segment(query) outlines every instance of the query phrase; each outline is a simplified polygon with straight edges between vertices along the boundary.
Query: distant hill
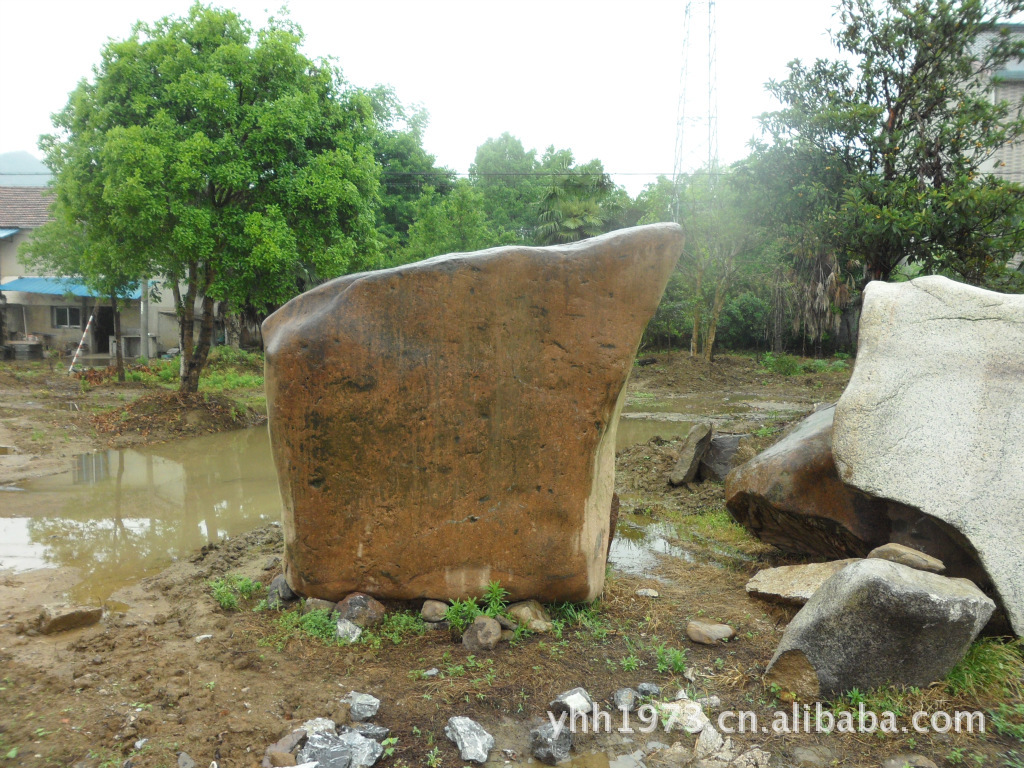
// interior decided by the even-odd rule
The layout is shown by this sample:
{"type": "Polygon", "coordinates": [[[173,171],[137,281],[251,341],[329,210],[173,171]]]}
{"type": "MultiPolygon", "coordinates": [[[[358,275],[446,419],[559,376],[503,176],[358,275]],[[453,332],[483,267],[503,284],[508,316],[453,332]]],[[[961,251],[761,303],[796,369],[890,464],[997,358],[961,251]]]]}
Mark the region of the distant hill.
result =
{"type": "Polygon", "coordinates": [[[0,187],[19,186],[47,186],[51,178],[51,174],[42,161],[25,151],[14,151],[16,152],[0,153],[0,187]]]}

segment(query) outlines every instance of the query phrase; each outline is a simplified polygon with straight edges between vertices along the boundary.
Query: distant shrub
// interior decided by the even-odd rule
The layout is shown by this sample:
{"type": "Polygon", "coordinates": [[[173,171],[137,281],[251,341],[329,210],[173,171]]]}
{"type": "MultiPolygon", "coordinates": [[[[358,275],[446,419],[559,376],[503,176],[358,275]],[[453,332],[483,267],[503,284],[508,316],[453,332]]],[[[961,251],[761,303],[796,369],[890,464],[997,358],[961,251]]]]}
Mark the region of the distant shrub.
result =
{"type": "Polygon", "coordinates": [[[769,352],[762,357],[761,364],[766,370],[782,375],[789,376],[796,375],[802,372],[802,367],[799,361],[795,357],[785,354],[777,354],[769,352]]]}

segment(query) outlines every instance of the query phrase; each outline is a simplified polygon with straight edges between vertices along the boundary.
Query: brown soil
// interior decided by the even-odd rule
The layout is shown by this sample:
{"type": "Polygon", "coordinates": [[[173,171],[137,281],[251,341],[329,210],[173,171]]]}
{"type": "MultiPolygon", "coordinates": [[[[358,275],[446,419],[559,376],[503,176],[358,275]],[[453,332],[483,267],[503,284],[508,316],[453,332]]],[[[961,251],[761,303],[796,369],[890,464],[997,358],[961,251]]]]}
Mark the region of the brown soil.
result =
{"type": "MultiPolygon", "coordinates": [[[[53,636],[34,635],[31,628],[40,604],[59,600],[74,579],[73,573],[48,571],[0,576],[0,765],[122,766],[173,766],[181,749],[205,767],[216,759],[220,768],[259,765],[265,747],[306,720],[320,715],[343,720],[346,713],[340,700],[350,689],[373,693],[384,702],[375,721],[390,727],[398,739],[393,755],[382,760],[382,768],[461,765],[456,750],[442,735],[448,716],[466,715],[477,719],[498,739],[493,761],[525,762],[527,729],[542,722],[549,701],[560,692],[581,684],[605,704],[616,687],[653,680],[670,694],[682,685],[694,695],[718,694],[724,709],[756,711],[762,723],[792,706],[776,701],[760,679],[792,611],[748,598],[743,584],[765,562],[785,562],[777,552],[732,530],[717,533],[706,512],[722,509],[722,485],[710,483],[670,491],[663,479],[673,443],[656,440],[620,454],[619,490],[631,499],[624,521],[643,521],[636,513],[679,523],[680,542],[697,555],[694,563],[666,557],[650,579],[612,573],[600,604],[601,632],[567,621],[561,637],[536,635],[473,657],[446,632],[433,631],[380,646],[327,647],[315,639],[283,633],[277,612],[223,611],[211,597],[208,581],[232,573],[267,583],[280,571],[281,533],[274,525],[210,547],[115,596],[101,625],[53,636]],[[729,622],[738,632],[736,641],[715,647],[699,646],[685,639],[685,624],[692,618],[729,622]],[[688,676],[658,669],[657,648],[685,650],[688,676]],[[441,677],[422,680],[416,671],[438,666],[441,677]],[[641,586],[659,590],[657,599],[636,597],[641,586]],[[718,557],[724,547],[743,553],[744,558],[718,557]]],[[[760,391],[766,399],[810,404],[837,396],[848,373],[789,378],[765,374],[752,359],[726,356],[711,366],[690,362],[685,355],[663,355],[657,365],[637,369],[630,391],[668,395],[680,391],[760,391]]],[[[774,754],[772,765],[789,765],[794,747],[824,744],[834,750],[836,766],[868,766],[899,753],[920,752],[947,766],[958,749],[998,766],[1014,743],[991,733],[987,740],[957,736],[817,736],[758,734],[735,737],[743,747],[760,746],[774,754]]],[[[63,447],[62,433],[72,434],[71,446],[100,445],[109,437],[61,406],[81,395],[63,379],[47,376],[26,385],[8,373],[0,373],[0,429],[21,445],[34,429],[45,433],[38,452],[63,447]]],[[[141,400],[129,423],[149,412],[149,431],[134,432],[134,440],[166,439],[180,432],[179,405],[167,397],[166,424],[159,424],[159,409],[141,400]]],[[[576,751],[631,752],[648,738],[638,732],[628,744],[620,734],[580,737],[576,751]]],[[[96,387],[88,402],[105,408],[118,403],[131,389],[96,387]]],[[[693,736],[655,732],[651,740],[692,744],[693,736]]],[[[227,424],[214,410],[208,424],[227,424]]],[[[60,465],[59,455],[34,468],[60,465]]]]}

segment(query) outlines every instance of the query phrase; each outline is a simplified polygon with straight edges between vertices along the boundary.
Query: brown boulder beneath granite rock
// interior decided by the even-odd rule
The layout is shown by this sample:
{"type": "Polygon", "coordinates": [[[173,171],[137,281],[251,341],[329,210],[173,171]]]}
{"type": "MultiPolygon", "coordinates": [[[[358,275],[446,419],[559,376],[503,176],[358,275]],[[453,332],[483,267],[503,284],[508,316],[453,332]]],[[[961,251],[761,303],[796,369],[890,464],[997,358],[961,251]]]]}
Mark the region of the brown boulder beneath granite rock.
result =
{"type": "Polygon", "coordinates": [[[834,558],[863,557],[873,548],[889,541],[890,525],[886,502],[869,498],[846,486],[840,479],[833,460],[831,446],[833,418],[836,409],[832,406],[810,414],[781,440],[727,476],[725,488],[727,507],[734,518],[761,539],[789,552],[834,558]]]}
{"type": "Polygon", "coordinates": [[[626,384],[643,330],[654,311],[683,247],[682,229],[670,223],[619,231],[571,245],[549,248],[514,247],[443,256],[400,267],[337,278],[294,299],[265,320],[266,382],[271,438],[284,507],[285,573],[291,587],[300,594],[336,600],[354,590],[389,599],[480,597],[489,582],[499,581],[513,599],[593,600],[603,589],[613,485],[615,435],[626,384]]]}

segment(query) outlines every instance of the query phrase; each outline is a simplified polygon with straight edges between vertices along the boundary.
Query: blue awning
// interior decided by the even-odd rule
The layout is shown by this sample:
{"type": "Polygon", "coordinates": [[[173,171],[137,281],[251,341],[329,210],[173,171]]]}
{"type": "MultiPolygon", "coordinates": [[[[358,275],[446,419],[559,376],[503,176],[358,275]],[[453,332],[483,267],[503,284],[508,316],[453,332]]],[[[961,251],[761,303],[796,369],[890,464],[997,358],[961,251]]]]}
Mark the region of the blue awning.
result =
{"type": "MultiPolygon", "coordinates": [[[[78,297],[97,298],[109,298],[100,295],[82,283],[71,279],[63,278],[31,277],[23,277],[4,283],[0,283],[0,292],[14,291],[28,293],[63,296],[70,294],[78,297]]],[[[138,299],[142,296],[140,288],[118,297],[124,299],[138,299]]]]}
{"type": "Polygon", "coordinates": [[[0,228],[0,239],[5,239],[12,236],[20,230],[17,228],[0,228]]]}

